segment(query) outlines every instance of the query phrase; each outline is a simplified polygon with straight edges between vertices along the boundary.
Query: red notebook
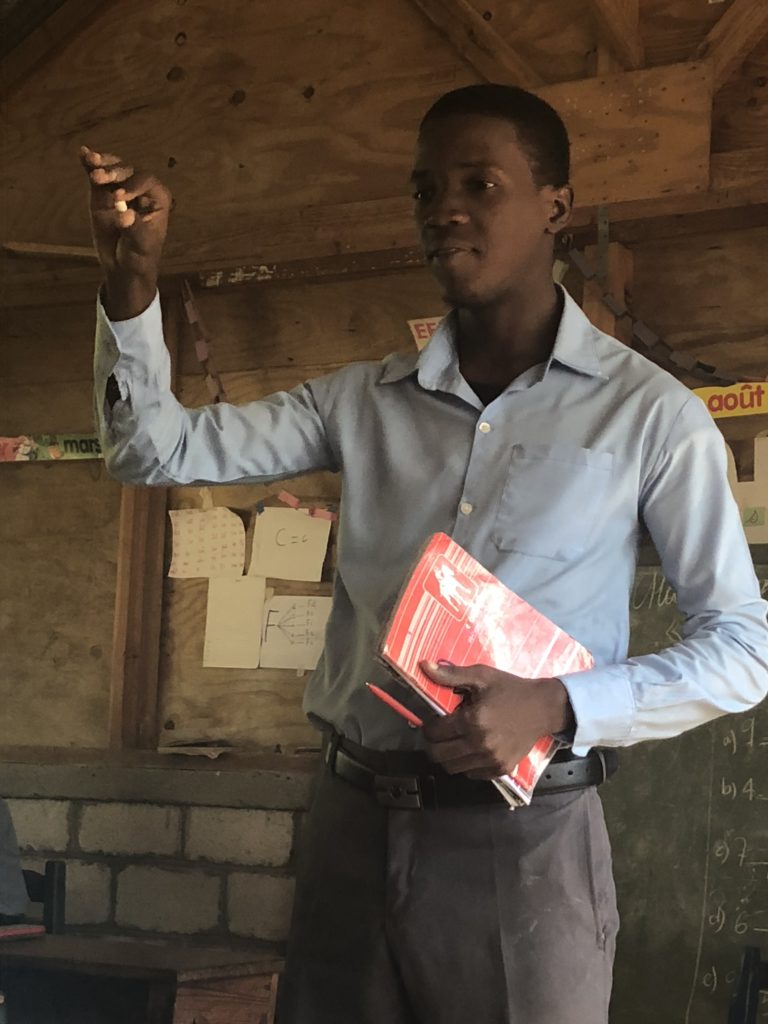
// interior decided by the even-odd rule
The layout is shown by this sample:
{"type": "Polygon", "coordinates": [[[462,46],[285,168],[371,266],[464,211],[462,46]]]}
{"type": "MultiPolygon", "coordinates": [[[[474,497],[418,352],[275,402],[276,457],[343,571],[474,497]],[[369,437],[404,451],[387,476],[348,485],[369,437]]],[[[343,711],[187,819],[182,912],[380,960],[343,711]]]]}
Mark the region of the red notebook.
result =
{"type": "MultiPolygon", "coordinates": [[[[380,648],[381,657],[404,678],[437,713],[450,714],[461,702],[462,696],[430,680],[419,667],[419,662],[445,659],[457,665],[485,664],[526,678],[545,678],[592,668],[593,658],[583,646],[498,580],[447,535],[439,533],[429,539],[399,598],[380,648]]],[[[542,736],[523,760],[494,782],[512,807],[530,803],[536,783],[560,744],[553,736],[542,736]]]]}

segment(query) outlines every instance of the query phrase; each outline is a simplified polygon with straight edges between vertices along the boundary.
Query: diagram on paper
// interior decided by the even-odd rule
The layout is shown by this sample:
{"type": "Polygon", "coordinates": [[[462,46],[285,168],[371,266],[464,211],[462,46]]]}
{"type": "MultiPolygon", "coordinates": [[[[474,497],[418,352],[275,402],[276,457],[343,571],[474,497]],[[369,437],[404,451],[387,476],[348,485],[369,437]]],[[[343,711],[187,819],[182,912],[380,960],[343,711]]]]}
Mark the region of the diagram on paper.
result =
{"type": "Polygon", "coordinates": [[[266,602],[262,622],[262,638],[260,666],[270,668],[314,669],[323,649],[326,626],[331,608],[331,598],[308,596],[273,596],[266,602]]]}

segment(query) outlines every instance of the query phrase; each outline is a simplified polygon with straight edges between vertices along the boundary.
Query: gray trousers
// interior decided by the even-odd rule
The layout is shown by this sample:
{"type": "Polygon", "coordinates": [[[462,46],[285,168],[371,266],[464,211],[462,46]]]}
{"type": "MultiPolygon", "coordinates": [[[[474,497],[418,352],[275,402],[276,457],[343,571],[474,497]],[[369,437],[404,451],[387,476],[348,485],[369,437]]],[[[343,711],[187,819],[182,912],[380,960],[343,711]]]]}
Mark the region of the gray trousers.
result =
{"type": "Polygon", "coordinates": [[[510,811],[504,806],[488,805],[436,810],[391,810],[378,805],[373,797],[324,770],[303,829],[295,906],[286,965],[278,1002],[277,1024],[606,1024],[618,921],[609,844],[599,797],[595,789],[537,797],[530,807],[510,811]]]}

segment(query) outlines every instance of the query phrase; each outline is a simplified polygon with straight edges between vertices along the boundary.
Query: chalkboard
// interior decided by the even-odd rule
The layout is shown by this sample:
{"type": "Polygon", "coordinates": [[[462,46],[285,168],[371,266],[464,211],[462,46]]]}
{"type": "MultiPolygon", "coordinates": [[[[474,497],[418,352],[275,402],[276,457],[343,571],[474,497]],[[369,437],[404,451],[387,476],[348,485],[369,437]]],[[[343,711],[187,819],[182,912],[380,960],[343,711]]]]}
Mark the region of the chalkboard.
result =
{"type": "MultiPolygon", "coordinates": [[[[760,946],[768,958],[768,702],[748,713],[723,718],[668,741],[640,744],[622,751],[620,772],[601,790],[614,852],[614,868],[622,923],[617,952],[610,1024],[724,1024],[744,945],[760,946]]],[[[678,638],[681,619],[673,592],[656,564],[639,567],[633,588],[631,654],[648,653],[666,647],[678,638]]],[[[768,545],[751,549],[764,595],[768,595],[768,545]]],[[[768,1021],[768,996],[763,996],[757,1020],[768,1021]]]]}

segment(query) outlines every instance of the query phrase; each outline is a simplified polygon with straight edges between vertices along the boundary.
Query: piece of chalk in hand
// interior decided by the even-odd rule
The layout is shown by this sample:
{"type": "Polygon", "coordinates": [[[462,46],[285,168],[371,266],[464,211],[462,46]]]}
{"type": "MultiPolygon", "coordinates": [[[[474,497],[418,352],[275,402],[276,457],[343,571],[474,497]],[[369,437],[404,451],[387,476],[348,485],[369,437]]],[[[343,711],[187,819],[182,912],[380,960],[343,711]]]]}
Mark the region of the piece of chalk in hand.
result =
{"type": "Polygon", "coordinates": [[[115,200],[115,210],[122,213],[127,212],[128,208],[128,203],[124,200],[115,200]]]}

